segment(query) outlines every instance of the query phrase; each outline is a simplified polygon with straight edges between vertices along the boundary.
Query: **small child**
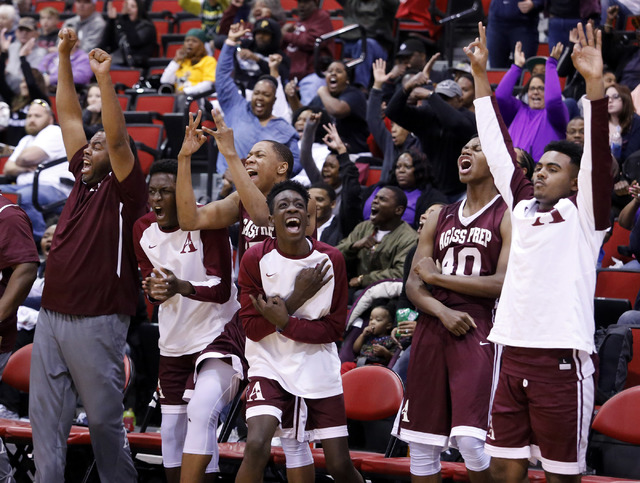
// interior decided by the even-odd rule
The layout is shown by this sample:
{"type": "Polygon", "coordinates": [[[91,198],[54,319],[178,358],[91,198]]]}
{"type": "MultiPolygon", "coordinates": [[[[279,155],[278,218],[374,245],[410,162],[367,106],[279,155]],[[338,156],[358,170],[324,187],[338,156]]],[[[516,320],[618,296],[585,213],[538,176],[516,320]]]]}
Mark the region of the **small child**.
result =
{"type": "Polygon", "coordinates": [[[356,362],[346,362],[342,364],[342,374],[358,366],[369,364],[378,364],[387,365],[393,356],[395,350],[399,348],[398,343],[395,339],[391,337],[391,331],[395,325],[394,308],[388,304],[376,303],[374,300],[374,306],[371,311],[369,318],[369,324],[355,341],[353,345],[353,352],[357,354],[356,362]]]}

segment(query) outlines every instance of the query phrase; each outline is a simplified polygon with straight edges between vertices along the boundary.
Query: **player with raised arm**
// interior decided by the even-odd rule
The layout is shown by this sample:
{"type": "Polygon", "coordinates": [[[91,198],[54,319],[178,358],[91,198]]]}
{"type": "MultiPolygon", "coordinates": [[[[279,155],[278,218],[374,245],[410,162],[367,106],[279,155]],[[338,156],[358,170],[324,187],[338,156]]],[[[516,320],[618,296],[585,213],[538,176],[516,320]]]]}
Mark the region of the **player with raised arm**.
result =
{"type": "Polygon", "coordinates": [[[549,483],[577,482],[586,468],[585,459],[594,400],[594,319],[593,304],[598,253],[609,224],[610,194],[612,189],[611,160],[608,143],[607,105],[602,77],[601,32],[578,24],[579,37],[572,54],[573,64],[586,81],[584,150],[569,141],[552,142],[545,147],[545,153],[535,167],[532,181],[528,181],[516,163],[516,155],[491,90],[486,70],[488,54],[484,27],[479,23],[479,37],[464,50],[471,62],[476,90],[475,108],[480,138],[497,187],[511,211],[512,239],[510,258],[493,328],[488,339],[504,347],[499,373],[495,375],[491,419],[486,441],[486,452],[492,456],[491,473],[496,482],[519,482],[526,479],[529,458],[540,460],[549,483]]]}
{"type": "Polygon", "coordinates": [[[394,427],[394,434],[410,444],[412,482],[441,482],[440,453],[449,446],[458,448],[464,458],[470,480],[475,483],[489,481],[489,458],[484,452],[484,439],[487,431],[494,352],[493,345],[487,339],[492,326],[495,303],[501,292],[509,254],[511,228],[506,206],[495,186],[479,139],[475,136],[467,143],[458,159],[459,178],[466,186],[466,198],[430,214],[420,234],[419,242],[406,287],[407,296],[421,312],[411,346],[406,395],[394,427]]]}

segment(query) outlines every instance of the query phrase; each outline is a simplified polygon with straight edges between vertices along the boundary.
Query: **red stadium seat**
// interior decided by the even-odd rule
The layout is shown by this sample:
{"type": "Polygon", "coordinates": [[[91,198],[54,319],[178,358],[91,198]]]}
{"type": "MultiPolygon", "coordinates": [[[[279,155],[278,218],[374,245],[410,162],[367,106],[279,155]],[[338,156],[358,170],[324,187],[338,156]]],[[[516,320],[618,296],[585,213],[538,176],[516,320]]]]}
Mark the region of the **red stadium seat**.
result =
{"type": "Polygon", "coordinates": [[[160,157],[164,131],[162,125],[152,124],[140,124],[136,125],[127,125],[127,130],[132,139],[135,141],[138,148],[138,155],[143,173],[148,174],[151,164],[160,157]]]}
{"type": "Polygon", "coordinates": [[[323,10],[329,11],[338,10],[342,10],[343,8],[337,0],[322,0],[320,6],[323,10]]]}
{"type": "Polygon", "coordinates": [[[173,95],[151,94],[140,94],[136,97],[134,111],[147,111],[156,112],[161,114],[174,112],[175,103],[176,97],[173,95]]]}
{"type": "Polygon", "coordinates": [[[140,69],[125,69],[115,70],[115,69],[110,71],[111,76],[113,84],[121,83],[128,87],[132,87],[133,85],[139,82],[142,72],[140,69]]]}
{"type": "Polygon", "coordinates": [[[159,47],[162,45],[162,36],[166,34],[172,33],[173,20],[169,19],[163,19],[151,19],[156,29],[156,40],[159,47]]]}
{"type": "Polygon", "coordinates": [[[193,28],[200,29],[202,28],[202,20],[198,18],[188,18],[179,20],[177,33],[186,34],[189,30],[193,28]]]}
{"type": "Polygon", "coordinates": [[[621,227],[617,221],[613,224],[611,237],[606,242],[603,246],[605,254],[601,264],[602,268],[606,268],[614,264],[612,257],[614,257],[626,263],[631,260],[629,257],[622,256],[618,251],[618,246],[626,246],[629,244],[630,230],[621,227]]]}
{"type": "Polygon", "coordinates": [[[66,0],[41,0],[35,2],[35,13],[39,13],[43,9],[49,7],[53,8],[59,12],[64,12],[66,7],[66,0]]]}
{"type": "Polygon", "coordinates": [[[177,0],[153,0],[150,11],[153,12],[159,12],[168,11],[172,13],[178,13],[183,11],[182,7],[179,4],[177,0]]]}
{"type": "MultiPolygon", "coordinates": [[[[20,200],[20,194],[16,193],[4,193],[0,191],[0,196],[2,196],[7,199],[12,203],[15,204],[19,204],[20,200]]],[[[1,159],[6,159],[4,158],[3,158],[1,159]]]]}
{"type": "Polygon", "coordinates": [[[602,269],[598,270],[597,277],[595,295],[597,297],[617,298],[622,299],[627,298],[633,307],[635,303],[636,297],[640,288],[640,271],[617,269],[602,269]]]}
{"type": "Polygon", "coordinates": [[[640,412],[638,409],[640,406],[640,386],[625,389],[625,390],[617,394],[606,402],[602,406],[596,415],[592,425],[593,429],[605,435],[621,441],[633,444],[640,445],[640,412]]]}
{"type": "Polygon", "coordinates": [[[498,84],[502,79],[506,73],[508,71],[504,70],[499,70],[489,69],[487,72],[489,80],[491,84],[498,84]]]}

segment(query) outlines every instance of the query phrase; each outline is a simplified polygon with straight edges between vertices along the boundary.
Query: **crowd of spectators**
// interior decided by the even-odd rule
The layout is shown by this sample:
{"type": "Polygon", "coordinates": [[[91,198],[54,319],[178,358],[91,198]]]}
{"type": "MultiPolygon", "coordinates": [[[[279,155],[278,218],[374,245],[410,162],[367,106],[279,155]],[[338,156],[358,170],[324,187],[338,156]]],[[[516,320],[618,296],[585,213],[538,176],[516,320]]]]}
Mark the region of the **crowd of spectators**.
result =
{"type": "MultiPolygon", "coordinates": [[[[215,97],[227,124],[233,131],[234,146],[239,158],[260,157],[252,148],[261,140],[273,140],[288,147],[293,156],[288,175],[310,188],[317,238],[337,248],[345,258],[351,302],[372,285],[387,279],[406,279],[425,214],[436,205],[446,205],[466,198],[466,186],[460,181],[459,155],[478,131],[474,109],[474,80],[468,62],[445,68],[439,54],[427,55],[434,40],[418,34],[395,43],[392,23],[399,5],[396,0],[339,0],[345,24],[358,23],[366,30],[367,56],[353,69],[345,60],[359,57],[362,50],[359,34],[342,38],[342,59],[328,59],[333,50],[325,48],[318,59],[314,55],[315,38],[333,30],[329,14],[314,0],[298,0],[295,19],[289,18],[278,0],[179,0],[182,9],[202,19],[202,27],[186,31],[183,45],[166,64],[159,83],[171,86],[176,96],[215,97]],[[323,64],[321,77],[316,70],[318,60],[323,64]]],[[[574,28],[579,21],[601,25],[611,155],[616,162],[611,223],[620,215],[620,225],[638,232],[640,180],[627,178],[629,162],[637,163],[640,141],[640,20],[633,18],[634,32],[621,33],[631,12],[617,1],[603,2],[602,12],[590,2],[526,0],[519,2],[491,2],[488,13],[487,39],[490,67],[503,73],[495,88],[495,99],[516,151],[519,166],[530,180],[549,142],[565,140],[584,145],[583,101],[586,87],[579,73],[565,64],[577,40],[574,28]],[[539,36],[538,27],[545,3],[547,7],[549,56],[538,60],[539,36]]],[[[42,238],[48,223],[30,201],[33,174],[38,164],[65,156],[62,134],[56,124],[50,96],[57,88],[59,55],[56,47],[60,14],[49,7],[39,12],[39,28],[34,13],[22,14],[11,5],[0,5],[0,97],[11,112],[5,126],[0,124],[0,141],[7,156],[0,191],[20,194],[20,205],[30,217],[36,242],[42,238]]],[[[108,1],[104,13],[96,10],[96,0],[74,0],[74,16],[66,18],[62,28],[74,28],[79,39],[70,53],[73,78],[83,101],[82,121],[87,140],[103,129],[100,90],[94,80],[88,53],[98,47],[110,53],[113,66],[146,68],[158,51],[156,31],[143,0],[125,0],[120,12],[108,1]]],[[[390,362],[394,348],[406,352],[411,342],[396,340],[394,306],[383,302],[375,311],[385,313],[378,327],[373,322],[355,346],[369,362],[390,362]],[[367,343],[371,334],[385,340],[384,357],[375,357],[367,343]]],[[[44,201],[56,201],[70,194],[65,162],[40,179],[40,193],[44,201]]],[[[215,167],[233,192],[229,163],[220,150],[215,167]]],[[[634,251],[640,236],[629,238],[634,251]]],[[[399,360],[405,371],[408,356],[399,360]]]]}

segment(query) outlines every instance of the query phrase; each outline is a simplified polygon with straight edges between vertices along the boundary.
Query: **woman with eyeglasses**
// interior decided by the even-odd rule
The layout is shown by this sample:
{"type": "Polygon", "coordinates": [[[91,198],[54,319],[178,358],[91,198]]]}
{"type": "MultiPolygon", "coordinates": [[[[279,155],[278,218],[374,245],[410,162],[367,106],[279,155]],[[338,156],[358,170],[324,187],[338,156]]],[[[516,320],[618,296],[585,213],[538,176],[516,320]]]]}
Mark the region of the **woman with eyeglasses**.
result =
{"type": "Polygon", "coordinates": [[[634,152],[640,150],[640,117],[635,113],[630,91],[627,86],[616,83],[608,87],[605,92],[608,102],[609,126],[609,136],[612,153],[620,165],[634,152]]]}
{"type": "Polygon", "coordinates": [[[537,163],[544,151],[544,147],[551,141],[564,139],[566,126],[569,121],[569,112],[562,99],[561,87],[557,71],[557,63],[563,49],[561,42],[553,47],[550,57],[546,61],[544,75],[533,75],[523,88],[522,93],[527,95],[527,102],[513,96],[513,90],[521,76],[526,59],[519,41],[514,50],[514,63],[498,85],[495,94],[500,111],[507,126],[514,145],[530,153],[537,163]]]}

